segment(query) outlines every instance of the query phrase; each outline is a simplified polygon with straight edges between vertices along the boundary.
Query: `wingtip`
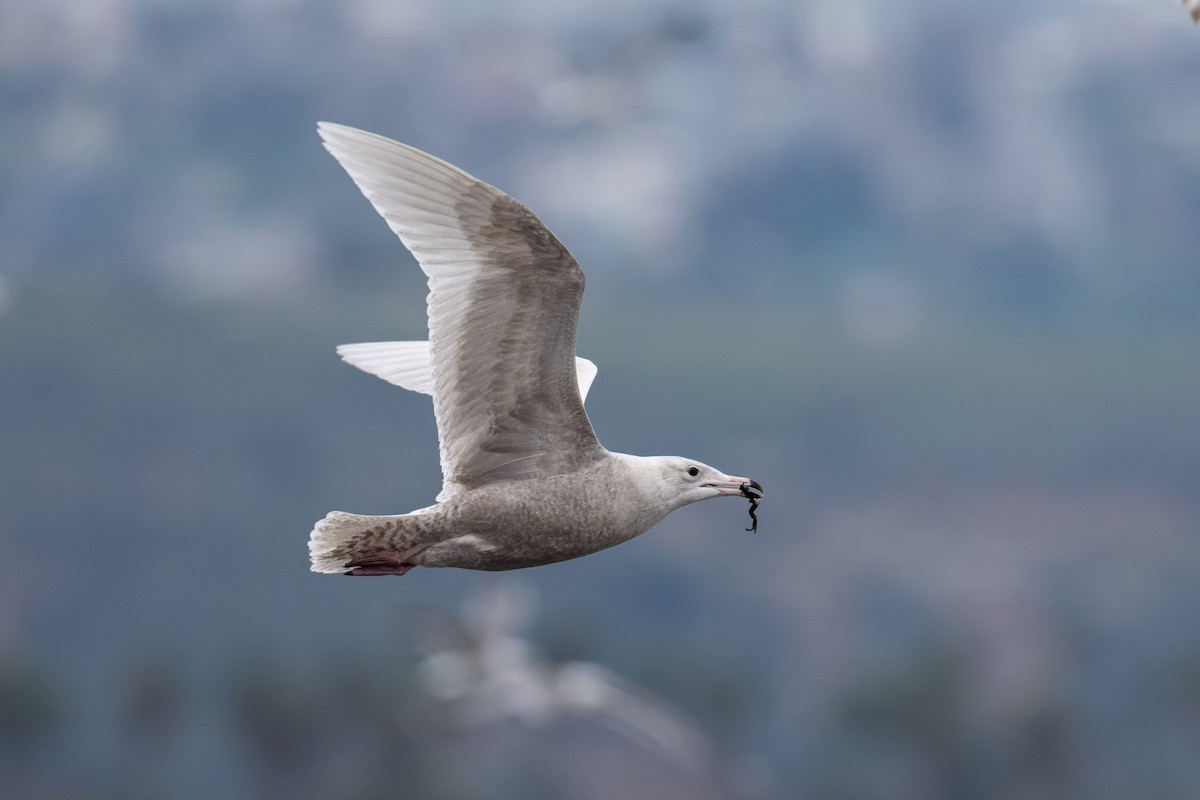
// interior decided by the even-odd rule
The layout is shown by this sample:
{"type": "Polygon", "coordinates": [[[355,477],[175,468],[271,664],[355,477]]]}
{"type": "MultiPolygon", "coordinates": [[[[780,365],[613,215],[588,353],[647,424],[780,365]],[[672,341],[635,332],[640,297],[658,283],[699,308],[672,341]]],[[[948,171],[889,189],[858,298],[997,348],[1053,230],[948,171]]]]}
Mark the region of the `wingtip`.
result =
{"type": "Polygon", "coordinates": [[[322,140],[327,142],[332,137],[343,136],[357,131],[354,128],[337,123],[321,120],[316,123],[316,129],[322,140]]]}
{"type": "Polygon", "coordinates": [[[351,126],[325,121],[318,121],[316,127],[323,146],[340,162],[345,166],[344,158],[356,154],[361,154],[365,151],[380,148],[401,152],[421,152],[410,146],[381,135],[351,126]]]}
{"type": "Polygon", "coordinates": [[[335,145],[352,146],[357,143],[379,141],[391,141],[385,137],[355,127],[327,121],[318,121],[316,125],[317,131],[323,143],[328,147],[335,145]]]}

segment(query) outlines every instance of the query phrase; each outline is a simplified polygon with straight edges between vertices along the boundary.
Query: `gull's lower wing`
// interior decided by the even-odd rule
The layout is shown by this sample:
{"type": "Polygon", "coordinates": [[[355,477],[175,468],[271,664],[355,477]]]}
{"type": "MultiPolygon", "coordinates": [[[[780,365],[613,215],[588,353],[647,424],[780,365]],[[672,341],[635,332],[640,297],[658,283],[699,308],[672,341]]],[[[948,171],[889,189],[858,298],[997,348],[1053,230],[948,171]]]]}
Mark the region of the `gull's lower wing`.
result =
{"type": "MultiPolygon", "coordinates": [[[[337,347],[337,353],[347,363],[405,389],[429,395],[434,393],[433,364],[428,340],[345,344],[337,347]]],[[[598,370],[594,363],[582,357],[576,357],[575,364],[580,397],[584,401],[598,370]]]]}

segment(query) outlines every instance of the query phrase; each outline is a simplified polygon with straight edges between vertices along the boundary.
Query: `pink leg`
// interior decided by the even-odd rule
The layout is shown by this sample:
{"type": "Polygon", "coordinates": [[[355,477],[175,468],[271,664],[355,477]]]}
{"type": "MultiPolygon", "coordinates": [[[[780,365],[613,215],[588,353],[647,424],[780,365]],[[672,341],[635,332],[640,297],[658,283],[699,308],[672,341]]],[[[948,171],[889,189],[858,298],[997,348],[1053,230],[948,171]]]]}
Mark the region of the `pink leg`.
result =
{"type": "Polygon", "coordinates": [[[354,566],[343,574],[351,576],[360,576],[403,575],[416,565],[408,564],[402,564],[393,566],[354,566]]]}
{"type": "Polygon", "coordinates": [[[417,565],[406,559],[412,558],[416,551],[411,551],[402,554],[394,553],[380,553],[357,559],[346,564],[347,571],[342,574],[354,576],[403,575],[417,565]]]}

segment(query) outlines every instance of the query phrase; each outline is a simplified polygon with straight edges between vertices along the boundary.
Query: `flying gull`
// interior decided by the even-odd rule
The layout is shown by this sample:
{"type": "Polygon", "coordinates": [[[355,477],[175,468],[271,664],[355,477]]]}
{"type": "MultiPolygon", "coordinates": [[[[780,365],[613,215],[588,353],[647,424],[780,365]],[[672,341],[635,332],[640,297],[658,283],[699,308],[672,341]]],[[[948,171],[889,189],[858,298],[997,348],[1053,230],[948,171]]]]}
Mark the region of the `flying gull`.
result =
{"type": "Polygon", "coordinates": [[[751,479],[729,475],[693,459],[671,456],[640,457],[607,451],[598,441],[582,405],[596,366],[575,356],[576,326],[585,276],[570,253],[528,208],[499,190],[422,151],[375,134],[322,121],[317,127],[324,144],[417,260],[428,279],[429,342],[394,342],[345,345],[338,352],[347,362],[404,388],[432,395],[439,439],[443,487],[434,505],[401,515],[373,516],[333,511],[316,524],[308,542],[313,572],[356,575],[402,575],[415,566],[499,570],[538,566],[590,554],[636,537],[685,504],[720,496],[748,497],[755,508],[763,488],[751,479]]]}

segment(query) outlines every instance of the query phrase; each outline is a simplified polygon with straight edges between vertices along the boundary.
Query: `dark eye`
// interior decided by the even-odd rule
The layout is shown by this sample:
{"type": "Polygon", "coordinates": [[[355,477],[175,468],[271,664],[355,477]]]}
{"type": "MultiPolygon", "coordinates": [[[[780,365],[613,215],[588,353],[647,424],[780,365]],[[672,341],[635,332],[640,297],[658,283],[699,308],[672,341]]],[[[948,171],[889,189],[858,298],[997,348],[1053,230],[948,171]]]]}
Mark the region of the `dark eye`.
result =
{"type": "Polygon", "coordinates": [[[698,476],[700,471],[698,467],[692,466],[687,469],[687,474],[692,477],[698,476]]]}

